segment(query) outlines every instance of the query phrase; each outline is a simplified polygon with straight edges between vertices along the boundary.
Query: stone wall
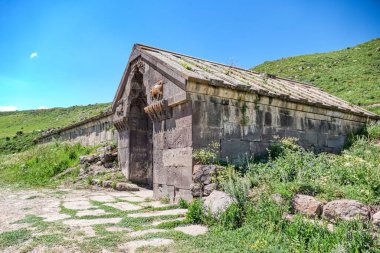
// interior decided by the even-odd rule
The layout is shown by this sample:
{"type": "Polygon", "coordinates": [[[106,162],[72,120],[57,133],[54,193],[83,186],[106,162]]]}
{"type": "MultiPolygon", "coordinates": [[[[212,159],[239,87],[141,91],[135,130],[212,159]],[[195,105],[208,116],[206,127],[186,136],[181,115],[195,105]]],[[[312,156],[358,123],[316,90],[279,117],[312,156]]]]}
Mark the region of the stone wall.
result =
{"type": "Polygon", "coordinates": [[[38,141],[41,143],[46,143],[51,141],[56,140],[75,143],[79,143],[83,145],[97,145],[103,143],[117,140],[117,131],[114,129],[112,119],[112,113],[106,113],[99,115],[69,126],[52,132],[41,137],[38,141]]]}
{"type": "Polygon", "coordinates": [[[221,143],[221,157],[233,161],[244,155],[253,156],[263,154],[276,137],[294,137],[299,139],[298,143],[304,147],[319,152],[339,152],[345,143],[348,134],[355,132],[362,128],[368,119],[343,112],[290,102],[282,100],[234,90],[191,82],[187,87],[192,104],[193,118],[193,149],[205,147],[214,140],[221,143]]]}

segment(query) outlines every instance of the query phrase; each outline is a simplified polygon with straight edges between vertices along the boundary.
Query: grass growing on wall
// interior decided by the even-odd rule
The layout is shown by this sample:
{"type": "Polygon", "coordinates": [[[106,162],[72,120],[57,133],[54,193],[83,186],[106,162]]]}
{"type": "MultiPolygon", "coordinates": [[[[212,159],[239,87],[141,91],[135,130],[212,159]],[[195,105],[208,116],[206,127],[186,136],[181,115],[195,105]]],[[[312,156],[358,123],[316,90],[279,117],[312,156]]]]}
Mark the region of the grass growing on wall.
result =
{"type": "MultiPolygon", "coordinates": [[[[10,184],[15,186],[28,187],[53,186],[57,185],[60,181],[58,180],[53,180],[54,176],[62,172],[68,168],[73,167],[79,164],[79,156],[88,154],[96,148],[92,147],[84,147],[79,144],[71,145],[57,142],[49,144],[36,146],[24,152],[7,155],[0,155],[0,183],[5,184],[10,184]]],[[[79,169],[71,174],[71,176],[75,176],[79,173],[79,169]]]]}

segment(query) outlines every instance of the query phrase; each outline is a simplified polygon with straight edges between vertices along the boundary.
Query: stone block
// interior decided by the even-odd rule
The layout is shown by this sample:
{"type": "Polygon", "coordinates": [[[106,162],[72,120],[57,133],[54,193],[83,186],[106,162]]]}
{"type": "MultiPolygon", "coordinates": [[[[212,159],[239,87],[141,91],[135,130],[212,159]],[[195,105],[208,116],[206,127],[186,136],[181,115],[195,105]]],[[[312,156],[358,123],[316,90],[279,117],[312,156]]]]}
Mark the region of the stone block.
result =
{"type": "Polygon", "coordinates": [[[164,133],[164,149],[172,149],[190,147],[192,143],[192,131],[191,127],[178,127],[173,129],[169,130],[164,133]]]}
{"type": "Polygon", "coordinates": [[[221,158],[224,158],[228,157],[230,159],[235,159],[240,157],[238,156],[246,155],[244,154],[250,155],[250,142],[246,141],[243,141],[239,139],[232,139],[228,140],[221,140],[221,158]]]}
{"type": "Polygon", "coordinates": [[[184,167],[191,167],[192,165],[192,148],[188,147],[184,148],[171,149],[163,150],[163,165],[167,167],[173,166],[184,167]]]}
{"type": "Polygon", "coordinates": [[[189,167],[166,167],[167,171],[167,184],[174,185],[176,188],[189,189],[192,182],[192,168],[191,166],[189,167]]]}

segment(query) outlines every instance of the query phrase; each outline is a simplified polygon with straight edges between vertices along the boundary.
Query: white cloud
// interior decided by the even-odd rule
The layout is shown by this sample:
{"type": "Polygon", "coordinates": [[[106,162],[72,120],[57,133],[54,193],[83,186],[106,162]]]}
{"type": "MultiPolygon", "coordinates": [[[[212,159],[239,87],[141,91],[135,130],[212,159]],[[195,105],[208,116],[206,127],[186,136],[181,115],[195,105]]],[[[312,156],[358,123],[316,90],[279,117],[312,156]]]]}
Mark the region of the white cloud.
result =
{"type": "Polygon", "coordinates": [[[17,107],[12,105],[8,105],[10,106],[0,106],[0,111],[16,111],[17,109],[17,107]]]}
{"type": "Polygon", "coordinates": [[[41,106],[37,108],[40,110],[49,109],[49,108],[45,106],[41,106]]]}
{"type": "Polygon", "coordinates": [[[38,53],[36,52],[32,52],[30,55],[30,59],[33,59],[38,57],[38,53]]]}

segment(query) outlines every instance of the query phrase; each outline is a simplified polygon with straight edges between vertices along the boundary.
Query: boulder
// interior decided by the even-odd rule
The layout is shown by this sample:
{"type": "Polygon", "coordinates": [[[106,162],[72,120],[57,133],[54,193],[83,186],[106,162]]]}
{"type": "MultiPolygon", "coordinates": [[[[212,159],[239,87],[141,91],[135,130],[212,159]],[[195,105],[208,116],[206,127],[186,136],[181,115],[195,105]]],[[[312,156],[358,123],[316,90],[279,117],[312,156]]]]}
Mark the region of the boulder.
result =
{"type": "Polygon", "coordinates": [[[216,175],[216,173],[217,167],[214,165],[195,165],[194,167],[193,180],[194,182],[199,183],[206,184],[210,184],[212,180],[212,177],[216,175]]]}
{"type": "Polygon", "coordinates": [[[296,194],[292,201],[292,207],[294,212],[303,214],[313,218],[321,215],[323,206],[322,203],[311,196],[299,194],[296,194]]]}
{"type": "Polygon", "coordinates": [[[109,168],[107,169],[113,168],[114,164],[111,162],[107,162],[103,164],[104,168],[109,168]]]}
{"type": "Polygon", "coordinates": [[[204,196],[208,196],[210,195],[212,191],[216,190],[217,186],[217,184],[215,183],[210,183],[212,184],[205,185],[204,188],[203,194],[204,196]]]}
{"type": "Polygon", "coordinates": [[[120,182],[121,183],[117,183],[115,187],[115,190],[122,191],[139,191],[139,187],[137,185],[128,183],[124,183],[120,182]]]}
{"type": "Polygon", "coordinates": [[[81,156],[80,157],[80,162],[81,164],[90,163],[90,164],[98,161],[99,159],[100,158],[96,155],[92,154],[93,155],[81,156]]]}
{"type": "Polygon", "coordinates": [[[368,207],[361,203],[355,200],[340,199],[342,200],[337,200],[329,202],[324,206],[323,211],[323,216],[329,220],[331,221],[335,221],[339,219],[344,220],[351,220],[355,219],[364,220],[368,220],[369,218],[369,212],[368,207]]]}
{"type": "Polygon", "coordinates": [[[203,195],[203,193],[202,184],[200,183],[194,183],[190,184],[190,189],[192,196],[197,197],[199,197],[203,195]]]}
{"type": "Polygon", "coordinates": [[[103,186],[104,188],[108,188],[112,187],[112,181],[108,180],[104,181],[103,182],[103,186]]]}
{"type": "Polygon", "coordinates": [[[231,197],[226,193],[221,191],[215,190],[214,189],[209,196],[204,198],[204,209],[207,214],[210,213],[213,217],[218,217],[220,213],[224,212],[234,201],[232,197],[231,197]]]}
{"type": "Polygon", "coordinates": [[[102,163],[111,163],[115,161],[116,157],[110,152],[107,152],[103,154],[102,155],[101,159],[102,163]]]}
{"type": "Polygon", "coordinates": [[[373,213],[372,219],[372,222],[375,227],[380,228],[380,211],[378,213],[377,211],[374,215],[373,213]]]}

